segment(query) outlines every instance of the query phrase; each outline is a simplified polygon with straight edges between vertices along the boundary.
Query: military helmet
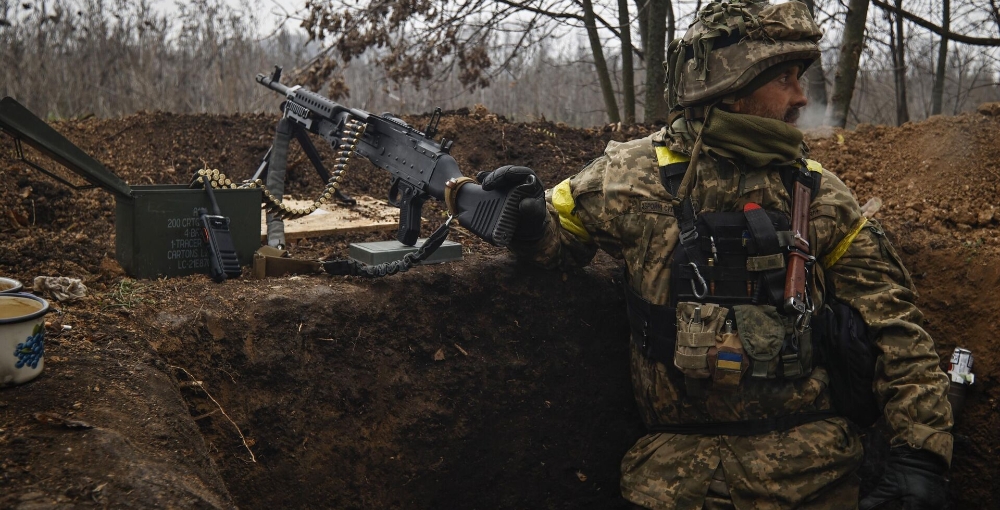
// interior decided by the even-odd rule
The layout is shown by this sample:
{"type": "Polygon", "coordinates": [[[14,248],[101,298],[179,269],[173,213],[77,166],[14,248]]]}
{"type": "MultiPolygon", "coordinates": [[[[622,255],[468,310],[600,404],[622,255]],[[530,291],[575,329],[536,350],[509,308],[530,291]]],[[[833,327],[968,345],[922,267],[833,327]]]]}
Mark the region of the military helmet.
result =
{"type": "Polygon", "coordinates": [[[673,110],[708,104],[719,99],[731,99],[761,73],[775,65],[795,61],[805,61],[803,68],[820,57],[818,42],[822,35],[805,4],[795,1],[775,5],[749,0],[730,2],[712,2],[698,12],[696,18],[683,37],[670,42],[668,53],[666,101],[673,110]]]}

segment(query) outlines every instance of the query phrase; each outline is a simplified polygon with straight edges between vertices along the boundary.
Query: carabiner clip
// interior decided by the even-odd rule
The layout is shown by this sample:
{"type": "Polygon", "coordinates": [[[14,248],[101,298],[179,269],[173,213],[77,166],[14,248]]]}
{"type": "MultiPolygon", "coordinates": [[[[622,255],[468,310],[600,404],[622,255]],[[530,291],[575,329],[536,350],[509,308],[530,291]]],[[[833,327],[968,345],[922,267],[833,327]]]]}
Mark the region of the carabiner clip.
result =
{"type": "Polygon", "coordinates": [[[811,311],[808,311],[797,316],[794,320],[794,328],[797,335],[804,333],[809,326],[811,322],[811,311]]]}
{"type": "Polygon", "coordinates": [[[695,297],[699,299],[703,298],[708,293],[708,285],[700,273],[697,266],[694,262],[687,263],[692,267],[697,280],[693,279],[691,281],[692,291],[695,297]],[[699,293],[698,287],[699,283],[702,290],[699,293]]]}

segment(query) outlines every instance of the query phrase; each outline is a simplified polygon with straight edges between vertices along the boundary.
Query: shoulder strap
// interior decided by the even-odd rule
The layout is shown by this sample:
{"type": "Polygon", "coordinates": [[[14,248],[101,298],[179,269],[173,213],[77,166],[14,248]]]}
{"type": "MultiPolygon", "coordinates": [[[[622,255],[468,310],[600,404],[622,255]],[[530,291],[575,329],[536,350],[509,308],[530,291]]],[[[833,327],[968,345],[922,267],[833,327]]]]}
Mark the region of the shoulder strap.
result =
{"type": "Polygon", "coordinates": [[[671,196],[676,197],[681,182],[687,169],[690,158],[683,154],[672,151],[668,148],[664,142],[653,141],[653,143],[659,169],[659,174],[662,184],[671,196]]]}
{"type": "Polygon", "coordinates": [[[801,182],[811,189],[811,199],[815,199],[819,192],[822,180],[823,168],[820,163],[813,160],[804,159],[802,166],[791,166],[783,173],[782,178],[783,184],[790,197],[794,197],[793,188],[795,182],[801,182]]]}

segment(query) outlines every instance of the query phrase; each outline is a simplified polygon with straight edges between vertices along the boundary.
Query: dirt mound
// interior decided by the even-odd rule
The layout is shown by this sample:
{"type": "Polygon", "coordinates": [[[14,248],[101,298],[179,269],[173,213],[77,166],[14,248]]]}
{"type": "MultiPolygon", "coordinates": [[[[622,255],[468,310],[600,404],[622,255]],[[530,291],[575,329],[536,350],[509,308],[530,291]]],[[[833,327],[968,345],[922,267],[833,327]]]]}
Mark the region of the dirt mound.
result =
{"type": "MultiPolygon", "coordinates": [[[[125,278],[114,259],[113,198],[101,190],[73,192],[16,162],[4,138],[0,158],[0,273],[29,282],[38,275],[78,277],[90,288],[90,296],[49,316],[46,372],[31,384],[0,392],[0,507],[38,508],[57,503],[118,507],[371,508],[618,508],[618,461],[641,432],[627,371],[627,330],[615,263],[605,256],[579,275],[551,274],[516,265],[506,254],[457,230],[453,237],[466,245],[463,263],[424,267],[377,282],[310,276],[212,283],[204,276],[141,281],[125,278]]],[[[989,489],[1000,480],[994,454],[1000,443],[996,414],[998,363],[991,346],[1000,333],[997,186],[1000,163],[1000,121],[970,113],[896,128],[861,126],[855,131],[811,132],[812,155],[853,187],[862,203],[876,196],[884,203],[877,215],[895,238],[918,285],[926,324],[945,359],[956,345],[975,352],[977,379],[958,424],[951,496],[957,508],[996,508],[1000,503],[989,489]]],[[[237,178],[250,177],[272,140],[276,115],[181,116],[156,112],[109,120],[92,119],[54,124],[56,128],[131,184],[186,183],[198,167],[217,168],[237,178]]],[[[575,130],[551,123],[514,124],[481,109],[448,113],[441,121],[440,135],[455,140],[453,153],[466,174],[507,164],[531,165],[550,186],[579,170],[612,139],[625,140],[649,131],[575,130]]],[[[345,256],[348,242],[386,238],[390,233],[314,238],[291,247],[296,256],[345,256]]],[[[384,197],[389,183],[382,171],[353,162],[346,179],[346,193],[384,197]]],[[[292,152],[287,192],[308,198],[322,187],[304,155],[292,152]]],[[[440,206],[427,204],[427,224],[442,216],[440,206]]],[[[427,118],[407,119],[420,128],[427,118]]]]}

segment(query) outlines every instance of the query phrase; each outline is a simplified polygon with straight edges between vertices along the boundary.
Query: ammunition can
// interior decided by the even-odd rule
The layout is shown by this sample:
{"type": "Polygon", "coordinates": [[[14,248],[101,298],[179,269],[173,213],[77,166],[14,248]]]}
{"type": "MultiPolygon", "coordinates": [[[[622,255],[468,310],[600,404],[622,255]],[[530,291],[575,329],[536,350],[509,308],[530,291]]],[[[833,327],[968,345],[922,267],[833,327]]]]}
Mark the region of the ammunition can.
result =
{"type": "MultiPolygon", "coordinates": [[[[209,273],[208,251],[199,221],[199,209],[204,208],[211,212],[211,206],[204,188],[190,188],[186,185],[132,186],[132,198],[116,197],[116,259],[128,275],[137,278],[149,278],[182,276],[199,273],[209,273]]],[[[260,214],[261,189],[217,189],[215,194],[223,216],[230,217],[230,229],[240,265],[250,265],[254,253],[260,246],[261,226],[260,214]]]]}

